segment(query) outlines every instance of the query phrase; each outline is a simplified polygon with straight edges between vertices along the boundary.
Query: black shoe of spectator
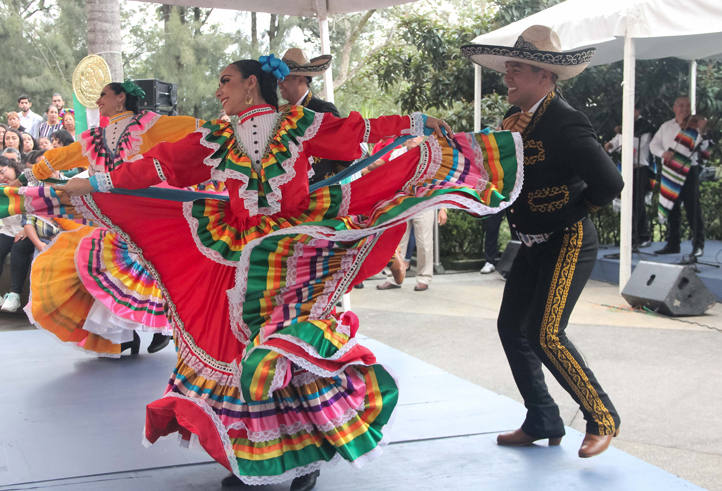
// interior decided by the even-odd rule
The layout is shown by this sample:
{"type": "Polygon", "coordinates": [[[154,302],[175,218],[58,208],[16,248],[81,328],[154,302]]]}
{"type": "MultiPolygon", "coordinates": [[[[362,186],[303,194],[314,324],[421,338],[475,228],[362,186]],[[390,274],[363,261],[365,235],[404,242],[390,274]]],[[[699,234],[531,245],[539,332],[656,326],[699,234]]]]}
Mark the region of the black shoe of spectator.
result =
{"type": "Polygon", "coordinates": [[[668,244],[663,247],[663,248],[656,251],[655,250],[655,254],[662,255],[672,254],[676,254],[680,253],[680,247],[678,246],[671,246],[668,244]]]}

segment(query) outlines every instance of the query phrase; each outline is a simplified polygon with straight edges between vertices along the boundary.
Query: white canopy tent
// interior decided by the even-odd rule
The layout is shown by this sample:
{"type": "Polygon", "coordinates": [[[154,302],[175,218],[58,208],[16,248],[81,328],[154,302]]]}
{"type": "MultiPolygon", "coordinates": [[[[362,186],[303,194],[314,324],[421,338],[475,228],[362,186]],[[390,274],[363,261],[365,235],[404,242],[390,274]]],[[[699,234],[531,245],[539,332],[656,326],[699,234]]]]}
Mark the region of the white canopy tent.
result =
{"type": "MultiPolygon", "coordinates": [[[[505,46],[513,46],[520,33],[532,25],[544,25],[556,31],[565,50],[576,50],[595,46],[597,50],[591,65],[599,65],[624,60],[622,175],[626,184],[622,196],[619,290],[621,292],[631,275],[632,170],[635,79],[635,59],[652,59],[674,57],[690,60],[690,96],[694,113],[695,109],[696,59],[722,58],[722,0],[567,0],[567,1],[494,31],[475,38],[472,43],[505,46]]],[[[480,130],[481,67],[475,66],[475,132],[480,130]]]]}
{"type": "MultiPolygon", "coordinates": [[[[352,13],[387,7],[412,2],[417,0],[272,0],[140,0],[152,3],[159,3],[190,7],[216,8],[233,10],[318,18],[321,41],[321,54],[331,54],[328,25],[328,19],[329,15],[352,13]]],[[[334,94],[332,72],[329,68],[324,74],[324,87],[326,91],[325,99],[334,103],[334,94]]]]}

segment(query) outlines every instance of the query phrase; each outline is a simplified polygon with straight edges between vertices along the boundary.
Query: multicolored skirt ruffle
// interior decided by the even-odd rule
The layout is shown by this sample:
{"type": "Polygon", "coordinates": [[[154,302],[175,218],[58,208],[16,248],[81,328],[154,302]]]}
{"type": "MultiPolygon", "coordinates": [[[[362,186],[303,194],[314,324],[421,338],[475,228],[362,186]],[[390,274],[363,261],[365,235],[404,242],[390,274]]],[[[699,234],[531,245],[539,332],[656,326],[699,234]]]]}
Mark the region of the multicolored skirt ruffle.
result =
{"type": "Polygon", "coordinates": [[[73,214],[54,198],[54,192],[48,187],[25,188],[0,188],[0,216],[27,213],[53,215],[63,230],[34,261],[31,271],[30,301],[25,310],[32,323],[56,336],[59,340],[99,356],[120,357],[121,341],[131,340],[134,329],[172,335],[172,330],[164,312],[165,301],[157,284],[117,234],[103,227],[89,226],[90,222],[77,214],[73,214]]]}
{"type": "Polygon", "coordinates": [[[521,189],[523,160],[519,135],[506,132],[474,134],[457,134],[453,140],[437,141],[433,138],[354,182],[322,188],[311,194],[308,209],[293,216],[265,216],[249,224],[233,216],[228,201],[205,199],[183,202],[101,193],[69,200],[53,194],[45,213],[55,216],[62,205],[65,216],[81,216],[103,225],[120,238],[137,257],[162,291],[174,330],[178,359],[164,397],[148,405],[145,432],[148,443],[178,431],[186,442],[196,438],[211,456],[248,484],[276,483],[303,475],[342,458],[357,467],[380,453],[398,401],[398,385],[392,376],[356,338],[358,319],[351,313],[336,315],[333,306],[349,288],[383,269],[395,251],[409,218],[432,208],[458,208],[479,216],[500,212],[514,200],[521,189]]]}

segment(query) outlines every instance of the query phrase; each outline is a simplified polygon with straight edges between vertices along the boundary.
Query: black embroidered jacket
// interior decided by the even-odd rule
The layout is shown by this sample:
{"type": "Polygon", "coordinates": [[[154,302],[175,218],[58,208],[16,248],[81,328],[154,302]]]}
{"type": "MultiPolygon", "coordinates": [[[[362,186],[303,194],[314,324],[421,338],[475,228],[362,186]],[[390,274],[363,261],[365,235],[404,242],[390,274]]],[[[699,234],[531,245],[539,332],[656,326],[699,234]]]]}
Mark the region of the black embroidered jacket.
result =
{"type": "MultiPolygon", "coordinates": [[[[552,91],[538,108],[522,135],[524,147],[524,181],[520,196],[510,208],[508,215],[510,223],[514,230],[527,234],[541,234],[559,231],[585,218],[589,209],[593,211],[611,202],[620,192],[624,185],[621,175],[599,142],[594,129],[586,116],[573,108],[552,91]]],[[[517,107],[512,107],[505,118],[521,110],[517,107]]]]}
{"type": "MultiPolygon", "coordinates": [[[[313,176],[309,178],[309,184],[314,184],[327,178],[331,177],[350,165],[351,162],[315,158],[312,166],[313,172],[313,176]]],[[[323,100],[317,97],[309,90],[301,105],[316,112],[323,113],[330,113],[337,117],[341,117],[336,107],[333,103],[323,100]]]]}

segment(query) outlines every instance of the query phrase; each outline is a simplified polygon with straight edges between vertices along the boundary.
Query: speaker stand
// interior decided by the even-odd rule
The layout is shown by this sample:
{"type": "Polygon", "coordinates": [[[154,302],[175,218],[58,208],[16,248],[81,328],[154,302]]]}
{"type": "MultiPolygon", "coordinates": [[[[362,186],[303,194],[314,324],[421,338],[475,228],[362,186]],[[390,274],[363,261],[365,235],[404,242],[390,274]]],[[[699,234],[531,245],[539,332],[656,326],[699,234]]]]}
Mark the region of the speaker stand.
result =
{"type": "Polygon", "coordinates": [[[698,274],[700,271],[697,265],[703,265],[717,268],[721,268],[719,264],[703,261],[699,261],[693,253],[688,255],[684,255],[682,259],[678,264],[690,266],[698,274]]]}

